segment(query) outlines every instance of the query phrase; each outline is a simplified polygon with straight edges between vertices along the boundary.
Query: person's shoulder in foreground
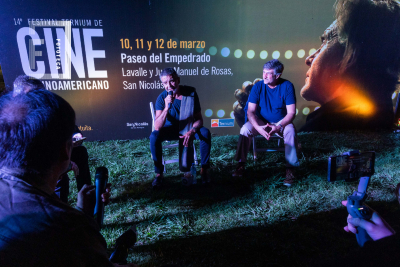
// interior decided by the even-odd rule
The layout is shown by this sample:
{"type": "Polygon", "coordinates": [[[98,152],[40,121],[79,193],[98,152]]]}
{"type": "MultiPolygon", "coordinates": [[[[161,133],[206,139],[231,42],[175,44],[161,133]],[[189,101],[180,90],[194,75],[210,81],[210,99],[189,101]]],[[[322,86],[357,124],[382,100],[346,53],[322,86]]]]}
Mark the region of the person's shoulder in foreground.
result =
{"type": "Polygon", "coordinates": [[[24,175],[23,179],[7,174],[4,169],[0,171],[0,193],[2,197],[0,201],[0,234],[0,260],[3,266],[89,266],[94,264],[98,266],[113,266],[108,260],[106,249],[106,243],[93,219],[81,212],[60,201],[56,195],[52,195],[29,184],[29,177],[24,175]]]}
{"type": "Polygon", "coordinates": [[[71,106],[62,98],[52,93],[42,89],[11,96],[0,97],[0,193],[2,197],[0,201],[0,258],[1,266],[112,266],[107,257],[106,244],[104,239],[96,228],[94,220],[83,213],[64,204],[55,196],[54,192],[57,181],[62,173],[68,168],[72,146],[72,136],[75,126],[75,113],[71,106]]]}

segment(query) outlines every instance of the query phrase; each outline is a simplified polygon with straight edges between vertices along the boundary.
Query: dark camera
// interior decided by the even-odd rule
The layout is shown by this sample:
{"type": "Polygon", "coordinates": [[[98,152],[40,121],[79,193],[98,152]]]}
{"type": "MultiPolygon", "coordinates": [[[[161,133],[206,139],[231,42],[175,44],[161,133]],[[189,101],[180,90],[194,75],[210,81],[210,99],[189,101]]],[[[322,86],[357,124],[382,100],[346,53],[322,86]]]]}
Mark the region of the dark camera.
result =
{"type": "Polygon", "coordinates": [[[342,154],[343,155],[329,157],[328,164],[328,181],[331,182],[342,180],[349,182],[353,181],[357,181],[361,177],[367,176],[371,177],[374,173],[375,157],[375,152],[373,151],[363,152],[361,153],[357,150],[353,151],[349,151],[342,154]]]}

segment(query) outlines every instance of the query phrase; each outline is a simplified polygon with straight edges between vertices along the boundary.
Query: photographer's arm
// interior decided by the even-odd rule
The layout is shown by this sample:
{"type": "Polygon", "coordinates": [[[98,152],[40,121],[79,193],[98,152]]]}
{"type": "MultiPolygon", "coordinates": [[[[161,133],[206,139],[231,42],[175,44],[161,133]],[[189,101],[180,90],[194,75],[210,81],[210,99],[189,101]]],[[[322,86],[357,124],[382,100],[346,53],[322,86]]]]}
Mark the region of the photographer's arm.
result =
{"type": "MultiPolygon", "coordinates": [[[[344,227],[344,230],[348,232],[357,233],[357,227],[360,227],[366,230],[369,236],[375,241],[395,234],[395,232],[389,224],[382,218],[380,216],[377,212],[370,208],[373,212],[372,217],[370,221],[358,218],[354,218],[349,214],[347,219],[348,225],[344,227]]],[[[341,203],[345,206],[347,205],[347,200],[341,203]]]]}

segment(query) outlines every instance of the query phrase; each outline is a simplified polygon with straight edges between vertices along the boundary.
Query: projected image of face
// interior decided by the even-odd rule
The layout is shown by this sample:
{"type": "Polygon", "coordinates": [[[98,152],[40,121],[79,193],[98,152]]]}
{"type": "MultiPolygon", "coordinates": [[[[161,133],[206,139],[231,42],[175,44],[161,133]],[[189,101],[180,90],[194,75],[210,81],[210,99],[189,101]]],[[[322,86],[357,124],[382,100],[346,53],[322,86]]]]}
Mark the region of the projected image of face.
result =
{"type": "Polygon", "coordinates": [[[301,90],[300,95],[305,99],[309,101],[315,101],[322,105],[336,97],[338,93],[337,90],[340,86],[339,64],[343,56],[344,49],[337,39],[336,25],[336,21],[327,28],[321,37],[322,44],[320,48],[313,54],[306,58],[306,64],[310,67],[306,74],[305,84],[301,90]]]}
{"type": "Polygon", "coordinates": [[[271,85],[271,86],[275,86],[277,82],[280,75],[276,75],[275,70],[273,69],[263,69],[263,78],[264,84],[271,85]]]}
{"type": "Polygon", "coordinates": [[[166,76],[161,76],[161,81],[166,91],[170,91],[172,90],[175,94],[176,92],[176,91],[179,87],[180,79],[179,77],[175,77],[171,75],[164,75],[166,76]]]}

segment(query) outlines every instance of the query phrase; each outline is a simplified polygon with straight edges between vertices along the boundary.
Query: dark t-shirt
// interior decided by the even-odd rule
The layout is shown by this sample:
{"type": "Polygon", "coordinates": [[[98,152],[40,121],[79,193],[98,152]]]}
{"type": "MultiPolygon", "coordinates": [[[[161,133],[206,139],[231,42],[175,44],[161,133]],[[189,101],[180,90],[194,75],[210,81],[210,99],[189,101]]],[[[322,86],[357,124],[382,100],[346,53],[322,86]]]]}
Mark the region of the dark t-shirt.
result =
{"type": "MultiPolygon", "coordinates": [[[[167,115],[166,120],[164,127],[171,127],[169,126],[179,127],[179,120],[180,114],[181,100],[175,99],[167,115]]],[[[194,114],[195,114],[201,111],[201,108],[198,96],[196,92],[194,87],[187,86],[181,85],[179,90],[183,96],[189,96],[194,90],[194,114]]],[[[164,100],[168,95],[167,91],[163,91],[158,97],[156,101],[155,108],[157,110],[163,110],[165,107],[165,102],[164,100]]]]}
{"type": "Polygon", "coordinates": [[[266,84],[262,81],[257,82],[253,87],[250,94],[248,99],[248,103],[254,103],[258,105],[257,114],[267,121],[273,123],[277,122],[284,118],[287,114],[286,106],[296,103],[295,89],[292,83],[284,79],[279,79],[278,84],[275,88],[272,89],[266,84]]]}

